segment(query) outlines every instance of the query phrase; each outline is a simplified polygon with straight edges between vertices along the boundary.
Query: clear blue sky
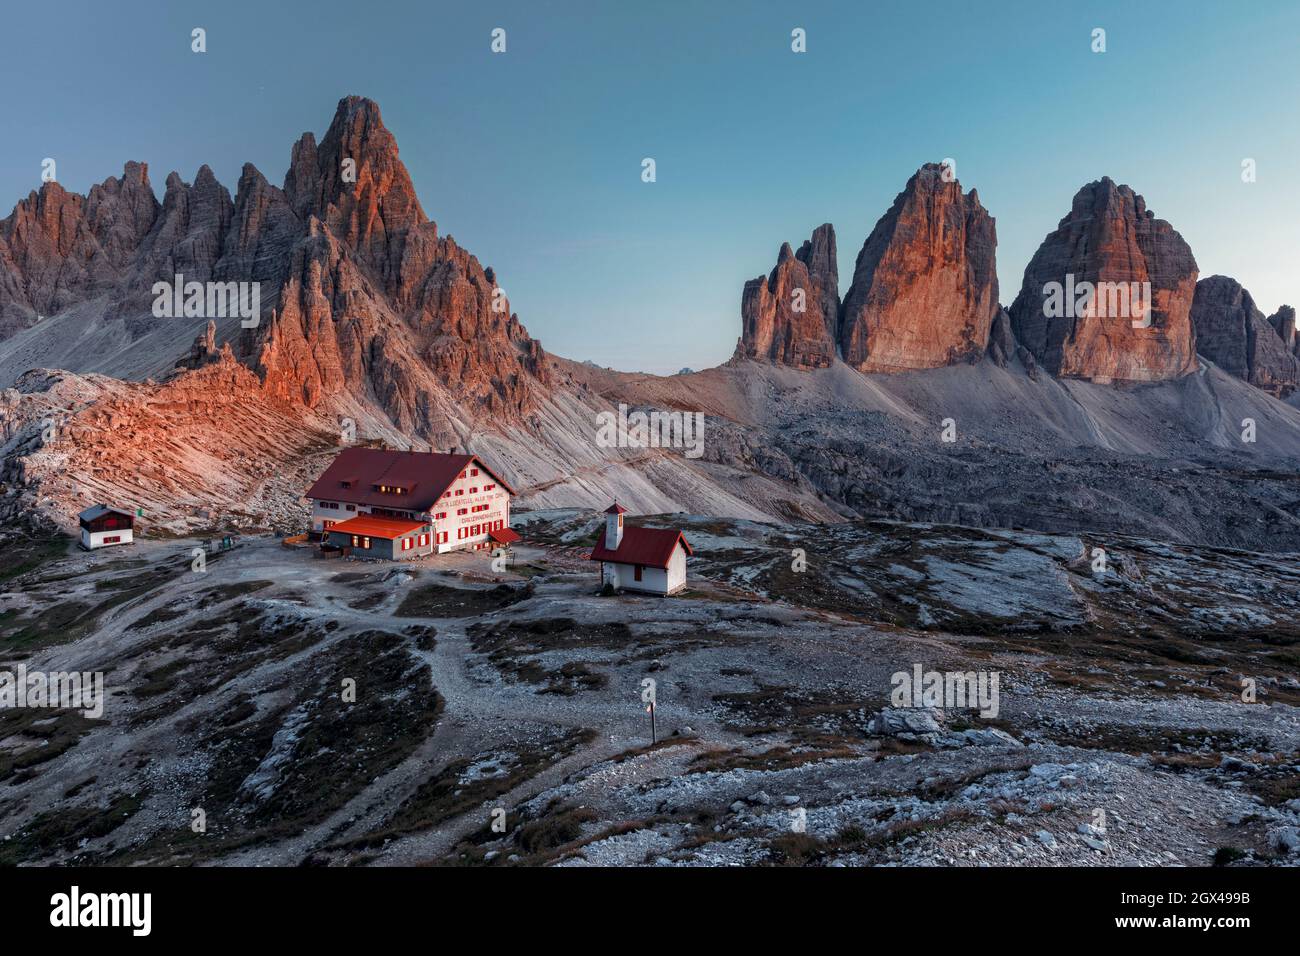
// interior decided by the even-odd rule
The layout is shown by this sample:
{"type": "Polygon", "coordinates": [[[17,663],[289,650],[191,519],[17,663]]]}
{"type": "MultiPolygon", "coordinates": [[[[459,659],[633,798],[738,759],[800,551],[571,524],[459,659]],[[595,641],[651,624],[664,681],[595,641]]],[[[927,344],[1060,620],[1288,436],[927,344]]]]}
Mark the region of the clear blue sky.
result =
{"type": "Polygon", "coordinates": [[[62,184],[78,191],[119,172],[127,159],[146,161],[157,191],[174,168],[188,181],[205,161],[232,191],[245,160],[279,184],[294,140],[306,129],[322,134],[341,95],[362,94],[379,102],[428,215],[498,273],[525,325],[551,352],[618,368],[657,371],[707,367],[728,358],[738,334],[741,285],[771,268],[782,240],[797,245],[823,220],[837,226],[843,288],[867,233],[920,163],[953,157],[964,188],[975,187],[998,223],[1001,300],[1011,302],[1031,253],[1067,210],[1077,187],[1104,174],[1131,185],[1190,242],[1204,275],[1220,272],[1239,278],[1267,313],[1284,301],[1300,305],[1300,2],[802,2],[335,2],[224,2],[74,3],[7,5],[0,75],[9,94],[0,118],[0,205],[5,210],[39,184],[41,159],[54,156],[62,184]],[[640,162],[647,155],[657,161],[658,182],[642,184],[640,162]],[[208,53],[190,53],[190,30],[207,29],[208,53]],[[490,53],[490,30],[507,29],[508,53],[490,53]],[[807,29],[808,53],[790,52],[792,28],[807,29]],[[1090,52],[1092,28],[1107,29],[1107,53],[1090,52]],[[1244,157],[1257,160],[1258,182],[1239,179],[1244,157]]]}

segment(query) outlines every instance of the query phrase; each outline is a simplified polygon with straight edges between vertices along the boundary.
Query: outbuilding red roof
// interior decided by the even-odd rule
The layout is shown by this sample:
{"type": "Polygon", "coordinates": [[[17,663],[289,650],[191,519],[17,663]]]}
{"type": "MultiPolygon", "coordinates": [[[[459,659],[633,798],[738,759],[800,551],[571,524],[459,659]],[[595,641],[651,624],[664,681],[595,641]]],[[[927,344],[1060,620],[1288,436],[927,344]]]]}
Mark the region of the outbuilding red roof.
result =
{"type": "Polygon", "coordinates": [[[680,529],[657,529],[629,526],[624,528],[620,545],[615,551],[605,547],[605,533],[603,529],[588,560],[605,561],[666,569],[679,541],[688,556],[694,553],[680,529]]]}
{"type": "Polygon", "coordinates": [[[481,469],[511,495],[514,490],[474,454],[457,455],[440,453],[411,452],[355,447],[343,449],[306,493],[306,498],[354,503],[401,510],[428,511],[458,476],[472,463],[481,469]],[[384,493],[373,490],[377,484],[407,489],[405,494],[384,493]]]}
{"type": "Polygon", "coordinates": [[[509,544],[521,539],[520,534],[507,527],[502,528],[489,531],[489,537],[498,543],[509,544]]]}
{"type": "Polygon", "coordinates": [[[425,527],[424,522],[367,515],[362,515],[332,525],[325,531],[380,538],[388,540],[396,539],[425,527]]]}

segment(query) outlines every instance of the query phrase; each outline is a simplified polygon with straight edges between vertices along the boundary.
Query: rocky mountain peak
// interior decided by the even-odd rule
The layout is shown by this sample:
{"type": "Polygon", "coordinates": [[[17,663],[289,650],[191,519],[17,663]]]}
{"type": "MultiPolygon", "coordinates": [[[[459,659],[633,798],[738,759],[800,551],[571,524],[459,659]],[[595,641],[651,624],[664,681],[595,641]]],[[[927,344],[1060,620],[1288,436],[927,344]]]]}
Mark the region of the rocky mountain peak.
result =
{"type": "Polygon", "coordinates": [[[774,270],[765,278],[761,276],[746,283],[742,295],[742,336],[737,347],[736,358],[747,358],[804,368],[828,367],[836,357],[835,334],[839,301],[834,228],[828,223],[818,227],[796,253],[788,242],[781,245],[774,270]]]}
{"type": "MultiPolygon", "coordinates": [[[[1275,395],[1286,396],[1300,383],[1300,361],[1294,353],[1294,343],[1285,337],[1285,318],[1279,309],[1279,322],[1276,326],[1259,310],[1249,292],[1228,276],[1216,275],[1200,280],[1196,285],[1191,314],[1195,330],[1197,352],[1227,372],[1275,395]]],[[[1291,333],[1294,338],[1294,310],[1291,314],[1291,333]]]]}
{"type": "Polygon", "coordinates": [[[1300,357],[1300,338],[1297,334],[1296,309],[1289,305],[1281,305],[1277,312],[1268,317],[1268,322],[1283,341],[1286,348],[1294,354],[1300,357]]]}
{"type": "MultiPolygon", "coordinates": [[[[293,149],[290,167],[284,180],[284,192],[296,215],[305,222],[314,215],[385,278],[388,293],[396,293],[409,232],[429,223],[419,202],[406,167],[399,158],[396,139],[384,125],[377,103],[363,97],[349,96],[339,101],[333,121],[318,146],[311,132],[303,135],[293,149]]],[[[436,239],[436,227],[429,224],[424,237],[436,239]]]]}
{"type": "Polygon", "coordinates": [[[959,182],[937,163],[924,164],[911,178],[870,234],[857,258],[852,286],[845,298],[839,321],[839,346],[845,362],[864,371],[894,371],[935,367],[977,359],[985,353],[991,326],[999,308],[995,261],[996,223],[980,203],[974,190],[964,195],[959,182]]]}
{"type": "Polygon", "coordinates": [[[532,387],[545,384],[547,373],[540,345],[529,337],[490,272],[449,238],[441,239],[422,209],[392,133],[384,126],[377,103],[350,95],[339,102],[332,124],[319,142],[308,132],[295,144],[282,191],[272,188],[252,167],[246,167],[236,204],[235,227],[241,239],[232,252],[251,266],[268,259],[276,263],[279,294],[275,313],[258,329],[241,337],[241,353],[276,394],[314,406],[340,393],[373,396],[398,427],[426,435],[447,433],[449,408],[459,403],[466,414],[518,415],[533,402],[532,387]]]}
{"type": "Polygon", "coordinates": [[[1056,375],[1103,381],[1150,381],[1178,377],[1196,369],[1190,313],[1198,269],[1189,246],[1167,221],[1157,219],[1134,190],[1105,177],[1082,187],[1073,198],[1070,212],[1048,236],[1026,268],[1021,290],[1010,310],[1015,335],[1044,368],[1056,375]]]}
{"type": "Polygon", "coordinates": [[[254,370],[267,394],[309,406],[375,405],[392,423],[411,433],[446,435],[487,414],[499,420],[524,418],[548,376],[544,353],[512,312],[495,276],[426,218],[392,135],[373,100],[352,96],[342,99],[322,139],[306,133],[294,146],[283,189],[272,186],[252,164],[244,165],[234,198],[205,164],[188,183],[178,172],[168,175],[162,204],[154,197],[144,163],[128,163],[120,180],[111,178],[82,197],[47,182],[0,222],[0,338],[100,295],[108,297],[103,321],[121,321],[128,338],[157,337],[176,352],[156,359],[192,368],[233,342],[235,358],[254,370]],[[181,273],[187,282],[257,283],[261,313],[253,327],[241,327],[242,315],[202,315],[200,322],[215,321],[211,332],[197,325],[177,335],[161,331],[150,309],[153,284],[181,273]],[[197,334],[202,341],[187,351],[177,343],[197,334]]]}
{"type": "Polygon", "coordinates": [[[811,274],[838,277],[837,250],[835,230],[832,224],[824,223],[813,231],[811,238],[803,243],[795,256],[807,266],[811,274]]]}
{"type": "Polygon", "coordinates": [[[122,274],[156,224],[160,208],[150,185],[145,163],[128,162],[120,178],[111,177],[91,188],[86,198],[68,191],[56,181],[47,181],[17,204],[9,216],[0,222],[0,339],[77,303],[114,292],[122,274]]]}

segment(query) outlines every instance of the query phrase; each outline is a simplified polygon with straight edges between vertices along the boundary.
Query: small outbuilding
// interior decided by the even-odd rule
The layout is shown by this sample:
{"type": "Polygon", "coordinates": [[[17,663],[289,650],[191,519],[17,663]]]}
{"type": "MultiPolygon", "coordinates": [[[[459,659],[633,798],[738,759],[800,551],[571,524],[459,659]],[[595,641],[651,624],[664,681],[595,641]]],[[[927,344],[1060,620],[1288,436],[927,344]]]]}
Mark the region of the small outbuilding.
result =
{"type": "Polygon", "coordinates": [[[384,517],[366,514],[335,523],[325,530],[325,543],[333,547],[345,549],[353,556],[367,558],[397,560],[426,556],[434,552],[431,525],[422,521],[384,517]]]}
{"type": "Polygon", "coordinates": [[[118,509],[102,504],[98,504],[82,511],[79,515],[81,548],[91,550],[116,545],[133,544],[133,528],[134,516],[130,512],[118,509]]]}
{"type": "Polygon", "coordinates": [[[683,533],[676,529],[658,529],[624,526],[625,509],[615,503],[605,512],[606,522],[588,559],[601,562],[602,585],[619,589],[669,596],[686,586],[686,560],[693,552],[683,533]]]}

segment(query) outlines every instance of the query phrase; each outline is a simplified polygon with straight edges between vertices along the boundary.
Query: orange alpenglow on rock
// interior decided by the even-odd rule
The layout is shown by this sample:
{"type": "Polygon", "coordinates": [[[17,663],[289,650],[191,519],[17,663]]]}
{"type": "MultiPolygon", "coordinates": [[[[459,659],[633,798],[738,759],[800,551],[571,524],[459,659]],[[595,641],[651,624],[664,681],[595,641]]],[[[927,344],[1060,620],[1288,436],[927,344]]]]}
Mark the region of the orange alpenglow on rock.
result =
{"type": "Polygon", "coordinates": [[[445,444],[457,434],[449,422],[467,406],[504,421],[525,419],[545,397],[549,376],[545,353],[512,311],[496,275],[427,218],[376,103],[353,95],[341,100],[322,140],[305,133],[295,145],[281,189],[250,164],[244,165],[234,199],[205,165],[188,185],[177,172],[167,176],[163,202],[156,201],[146,165],[133,162],[82,197],[48,181],[0,221],[0,341],[86,300],[105,297],[104,313],[152,330],[152,285],[181,273],[188,281],[256,283],[263,312],[254,328],[215,317],[218,326],[180,364],[191,369],[217,360],[220,346],[230,344],[234,359],[256,371],[261,390],[272,399],[313,409],[348,395],[373,396],[396,427],[445,444]]]}
{"type": "Polygon", "coordinates": [[[1022,288],[1010,310],[1015,335],[1043,368],[1056,375],[1098,381],[1156,381],[1180,377],[1197,369],[1191,309],[1199,270],[1190,248],[1168,222],[1154,218],[1143,197],[1105,177],[1078,190],[1070,212],[1046,238],[1025,270],[1022,288]],[[1145,313],[1100,307],[1111,298],[1100,291],[1103,284],[1112,289],[1143,289],[1145,313]],[[1090,308],[1075,308],[1076,300],[1066,294],[1063,309],[1051,308],[1049,289],[1081,289],[1086,282],[1098,290],[1090,308]]]}
{"type": "Polygon", "coordinates": [[[981,205],[975,189],[963,195],[960,184],[939,164],[925,164],[909,181],[888,212],[879,220],[857,258],[853,280],[841,310],[839,340],[842,357],[851,366],[867,372],[892,372],[936,367],[977,360],[985,353],[992,324],[999,310],[995,257],[996,243],[995,221],[981,205]]]}
{"type": "Polygon", "coordinates": [[[376,103],[360,97],[347,97],[339,102],[333,122],[319,144],[307,133],[295,144],[283,191],[267,186],[256,171],[247,167],[235,213],[239,229],[262,234],[264,244],[278,244],[281,225],[290,233],[291,246],[273,259],[277,266],[272,287],[280,290],[279,307],[259,329],[242,339],[242,357],[256,368],[270,393],[314,407],[330,396],[351,391],[373,393],[398,428],[437,436],[447,432],[445,420],[430,400],[454,381],[456,400],[506,420],[529,412],[548,381],[545,354],[514,315],[495,275],[427,218],[376,103]],[[344,175],[345,166],[355,171],[355,181],[344,175]]]}
{"type": "Polygon", "coordinates": [[[828,223],[817,228],[796,254],[787,242],[780,248],[777,264],[768,277],[759,277],[746,282],[742,296],[742,336],[736,351],[736,358],[746,358],[803,368],[822,368],[831,366],[836,355],[836,332],[839,306],[838,275],[834,227],[828,223]]]}

